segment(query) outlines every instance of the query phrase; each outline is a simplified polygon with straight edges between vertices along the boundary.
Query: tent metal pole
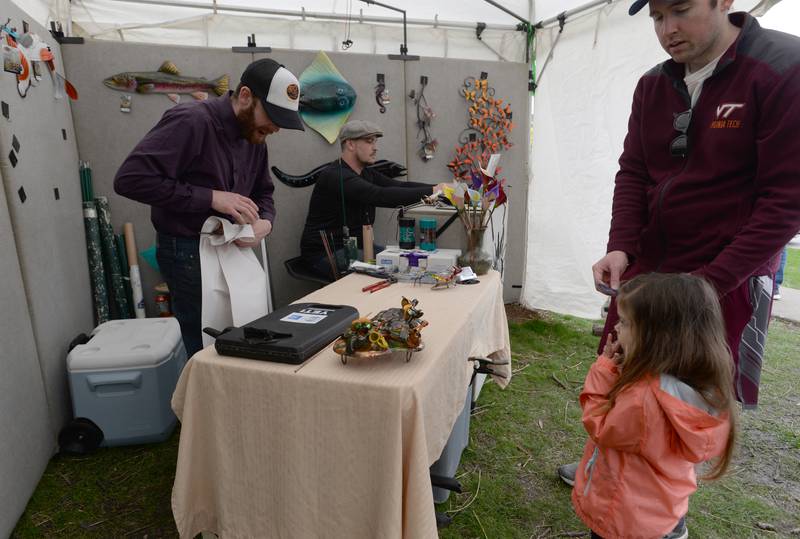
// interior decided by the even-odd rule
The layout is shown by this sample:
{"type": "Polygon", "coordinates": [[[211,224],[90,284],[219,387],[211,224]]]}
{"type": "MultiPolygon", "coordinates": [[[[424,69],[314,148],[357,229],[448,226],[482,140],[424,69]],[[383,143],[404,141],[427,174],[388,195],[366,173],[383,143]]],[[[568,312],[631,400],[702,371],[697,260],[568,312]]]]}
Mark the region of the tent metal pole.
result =
{"type": "Polygon", "coordinates": [[[553,17],[540,21],[533,26],[536,28],[544,28],[544,27],[557,22],[563,17],[564,20],[574,15],[588,11],[600,6],[613,3],[618,0],[595,0],[593,1],[578,7],[566,11],[553,17]]]}
{"type": "MultiPolygon", "coordinates": [[[[282,17],[289,17],[344,21],[349,17],[345,14],[271,9],[246,6],[216,4],[217,12],[229,12],[245,14],[270,15],[282,17]]],[[[213,10],[213,5],[208,2],[187,2],[168,0],[111,0],[116,2],[196,9],[213,10]]],[[[416,26],[444,27],[474,30],[475,24],[456,21],[417,19],[408,19],[406,24],[416,26]]],[[[373,16],[365,16],[360,19],[364,22],[391,24],[403,24],[400,18],[373,16]]],[[[486,29],[502,31],[517,31],[517,25],[489,24],[486,29]]]]}
{"type": "MultiPolygon", "coordinates": [[[[564,12],[559,15],[540,21],[534,25],[537,28],[542,28],[558,22],[560,17],[563,15],[565,19],[577,14],[594,9],[599,6],[616,2],[618,0],[595,0],[586,4],[564,12]]],[[[750,12],[753,16],[758,16],[762,15],[772,7],[782,0],[761,0],[750,12]]]]}
{"type": "Polygon", "coordinates": [[[66,2],[67,7],[66,22],[66,36],[73,36],[72,29],[72,17],[71,2],[66,2]]]}
{"type": "Polygon", "coordinates": [[[379,6],[398,12],[402,13],[403,37],[403,42],[400,48],[400,56],[408,56],[407,41],[407,20],[406,11],[402,9],[373,0],[361,0],[362,2],[379,6]]]}
{"type": "Polygon", "coordinates": [[[529,20],[528,20],[505,7],[494,0],[483,0],[493,6],[497,8],[520,21],[525,24],[530,24],[529,20]]]}

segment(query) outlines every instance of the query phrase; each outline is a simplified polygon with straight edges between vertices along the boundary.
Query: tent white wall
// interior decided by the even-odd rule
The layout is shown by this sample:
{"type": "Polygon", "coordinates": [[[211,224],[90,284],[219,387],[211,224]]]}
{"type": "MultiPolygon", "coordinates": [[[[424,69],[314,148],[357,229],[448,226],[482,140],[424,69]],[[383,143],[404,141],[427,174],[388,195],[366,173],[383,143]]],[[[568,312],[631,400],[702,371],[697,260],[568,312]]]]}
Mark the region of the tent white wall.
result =
{"type": "MultiPolygon", "coordinates": [[[[529,203],[526,277],[521,299],[522,305],[584,317],[598,318],[604,297],[594,290],[591,265],[605,254],[615,175],[626,131],[633,91],[640,76],[650,68],[666,59],[666,53],[661,49],[645,9],[634,17],[627,14],[629,2],[617,2],[591,14],[573,19],[566,25],[555,47],[551,46],[558,34],[557,27],[537,36],[537,54],[539,71],[552,48],[552,57],[541,75],[535,98],[532,132],[531,181],[529,203]]],[[[759,3],[754,0],[735,0],[734,10],[750,10],[759,3]]]]}

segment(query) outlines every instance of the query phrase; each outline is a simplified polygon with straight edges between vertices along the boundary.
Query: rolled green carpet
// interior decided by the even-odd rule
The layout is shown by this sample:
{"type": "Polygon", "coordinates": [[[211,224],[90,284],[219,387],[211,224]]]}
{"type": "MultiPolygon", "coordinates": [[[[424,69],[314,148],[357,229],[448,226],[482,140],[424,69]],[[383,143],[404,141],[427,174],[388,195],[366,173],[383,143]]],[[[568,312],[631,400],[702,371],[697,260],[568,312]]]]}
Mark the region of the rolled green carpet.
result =
{"type": "Polygon", "coordinates": [[[116,242],[111,223],[109,205],[106,197],[97,197],[95,201],[97,209],[100,237],[104,264],[109,278],[110,288],[111,311],[115,318],[129,318],[129,306],[125,289],[116,242]]]}
{"type": "Polygon", "coordinates": [[[107,293],[105,272],[102,257],[101,239],[96,207],[94,201],[84,201],[83,210],[88,258],[90,277],[96,325],[103,323],[110,319],[108,293],[107,293]]]}

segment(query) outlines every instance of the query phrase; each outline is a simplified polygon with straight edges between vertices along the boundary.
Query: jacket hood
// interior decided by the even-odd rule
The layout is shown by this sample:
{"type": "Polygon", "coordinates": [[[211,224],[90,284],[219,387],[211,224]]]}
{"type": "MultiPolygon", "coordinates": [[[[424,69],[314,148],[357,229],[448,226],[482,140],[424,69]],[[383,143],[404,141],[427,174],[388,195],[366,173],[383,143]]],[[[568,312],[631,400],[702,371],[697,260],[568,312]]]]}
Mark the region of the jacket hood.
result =
{"type": "Polygon", "coordinates": [[[721,414],[712,408],[693,388],[670,375],[663,374],[654,380],[654,395],[676,433],[676,439],[671,441],[686,459],[695,463],[706,461],[722,453],[726,445],[730,428],[727,412],[721,414]]]}

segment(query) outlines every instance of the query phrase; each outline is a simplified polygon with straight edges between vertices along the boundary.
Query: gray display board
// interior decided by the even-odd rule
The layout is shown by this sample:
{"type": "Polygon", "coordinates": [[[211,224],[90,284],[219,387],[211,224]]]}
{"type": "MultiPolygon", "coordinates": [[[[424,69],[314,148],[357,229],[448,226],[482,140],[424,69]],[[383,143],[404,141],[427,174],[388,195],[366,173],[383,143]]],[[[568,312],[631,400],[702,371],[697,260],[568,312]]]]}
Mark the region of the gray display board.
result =
{"type": "MultiPolygon", "coordinates": [[[[0,272],[0,336],[0,367],[3,373],[0,379],[0,451],[0,537],[7,537],[25,508],[28,498],[35,488],[53,451],[54,443],[41,370],[38,359],[31,321],[13,235],[6,232],[11,230],[11,221],[8,211],[5,190],[0,190],[0,272]]],[[[0,169],[4,177],[10,165],[4,157],[0,169]]]]}
{"type": "MultiPolygon", "coordinates": [[[[515,118],[528,118],[527,68],[524,64],[433,59],[411,62],[393,61],[384,56],[341,53],[329,53],[330,58],[356,91],[359,97],[350,119],[366,119],[379,123],[386,132],[380,142],[379,157],[405,164],[410,169],[409,179],[434,183],[448,180],[451,176],[446,164],[451,160],[458,136],[466,126],[466,105],[458,91],[466,77],[489,72],[497,92],[513,103],[515,118]],[[416,155],[416,128],[413,124],[414,109],[408,94],[412,88],[418,88],[419,74],[428,74],[430,83],[425,95],[438,114],[432,130],[441,143],[434,161],[423,162],[416,155]],[[392,101],[384,115],[379,112],[374,90],[378,73],[384,74],[392,101]]],[[[101,83],[105,77],[121,71],[156,70],[164,60],[172,60],[183,74],[213,78],[228,72],[234,87],[244,66],[258,56],[214,49],[90,41],[83,45],[64,48],[69,77],[80,81],[85,98],[72,105],[81,157],[91,162],[94,173],[96,194],[109,196],[115,227],[128,220],[135,224],[138,245],[141,250],[154,243],[154,232],[149,222],[149,208],[113,194],[113,178],[119,166],[134,146],[173,104],[165,95],[134,95],[131,113],[120,112],[121,93],[107,88],[101,83]]],[[[276,305],[280,306],[295,300],[313,289],[313,285],[290,278],[282,262],[300,254],[299,243],[312,188],[290,188],[276,181],[275,197],[277,214],[274,230],[268,241],[271,279],[276,305]]],[[[528,129],[522,127],[513,132],[516,147],[504,156],[503,165],[514,188],[508,240],[521,247],[509,251],[505,300],[515,300],[519,291],[511,286],[521,284],[524,237],[523,233],[527,184],[528,129]]],[[[304,132],[283,131],[268,138],[270,163],[290,174],[304,173],[321,164],[335,159],[339,154],[339,144],[329,144],[316,132],[308,129],[304,132]]],[[[298,75],[314,60],[316,52],[276,50],[268,54],[298,75]]],[[[376,244],[392,243],[396,232],[396,216],[389,209],[379,212],[376,222],[376,244]]],[[[141,260],[146,299],[152,313],[153,286],[160,280],[141,260]]],[[[462,235],[456,223],[444,239],[447,243],[459,243],[462,235]]]]}
{"type": "MultiPolygon", "coordinates": [[[[408,94],[413,88],[418,94],[422,75],[429,79],[424,95],[436,114],[431,125],[432,136],[440,143],[433,160],[424,162],[417,155],[419,140],[416,126],[416,109],[407,96],[407,142],[409,150],[408,165],[410,177],[432,182],[450,180],[452,176],[446,165],[454,159],[454,150],[459,143],[459,137],[469,124],[466,101],[460,92],[467,77],[480,78],[482,72],[486,72],[489,84],[495,91],[494,97],[503,99],[504,104],[511,104],[515,126],[509,137],[514,146],[501,153],[502,176],[507,179],[509,201],[505,242],[506,252],[503,278],[505,302],[518,301],[521,288],[525,263],[525,230],[527,213],[530,97],[527,90],[528,70],[525,64],[506,62],[493,62],[430,58],[423,58],[419,62],[406,62],[408,94]]],[[[461,222],[455,221],[442,246],[464,248],[467,240],[461,222]]],[[[497,227],[494,232],[497,237],[501,231],[497,227]]]]}
{"type": "MultiPolygon", "coordinates": [[[[71,415],[65,368],[67,345],[78,333],[91,331],[93,325],[78,175],[77,151],[68,99],[55,100],[54,86],[45,66],[42,79],[22,97],[18,93],[15,75],[0,71],[0,99],[7,108],[8,117],[0,117],[0,168],[2,172],[3,191],[0,197],[0,273],[3,277],[0,287],[0,364],[3,374],[0,378],[0,484],[0,536],[5,536],[14,526],[56,446],[56,433],[71,415]]],[[[64,68],[58,46],[44,28],[31,22],[30,29],[52,47],[57,70],[63,74],[64,68]]],[[[2,12],[21,33],[26,17],[13,3],[2,0],[2,12]]]]}

